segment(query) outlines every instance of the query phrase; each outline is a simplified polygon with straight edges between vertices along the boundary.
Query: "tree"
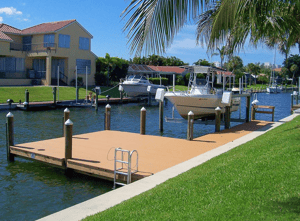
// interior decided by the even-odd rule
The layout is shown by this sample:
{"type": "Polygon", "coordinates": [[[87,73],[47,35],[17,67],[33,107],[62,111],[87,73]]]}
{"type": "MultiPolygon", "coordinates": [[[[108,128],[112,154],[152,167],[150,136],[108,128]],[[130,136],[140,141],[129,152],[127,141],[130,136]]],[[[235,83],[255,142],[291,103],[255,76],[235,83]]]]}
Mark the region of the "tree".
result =
{"type": "Polygon", "coordinates": [[[292,79],[293,79],[293,83],[294,81],[295,73],[299,70],[298,66],[295,64],[293,64],[290,69],[290,70],[293,74],[292,79]]]}
{"type": "Polygon", "coordinates": [[[291,67],[294,65],[297,65],[295,66],[300,67],[300,56],[298,55],[291,55],[287,58],[289,59],[284,60],[283,65],[285,69],[285,75],[288,75],[288,77],[293,78],[295,77],[296,78],[300,77],[300,70],[298,69],[294,69],[293,67],[293,71],[291,71],[291,67]]]}
{"type": "Polygon", "coordinates": [[[250,63],[247,65],[247,69],[250,73],[255,75],[255,86],[256,84],[257,73],[258,75],[260,71],[260,66],[257,64],[250,63]]]}
{"type": "Polygon", "coordinates": [[[242,59],[238,56],[235,56],[231,58],[228,62],[227,66],[229,70],[229,71],[236,72],[234,71],[239,70],[243,69],[243,63],[242,59]]]}
{"type": "Polygon", "coordinates": [[[118,82],[120,78],[124,78],[126,76],[128,69],[129,63],[128,61],[121,58],[115,57],[111,57],[107,52],[105,58],[99,57],[96,61],[96,73],[100,73],[98,74],[97,75],[97,82],[100,86],[104,84],[99,81],[105,79],[107,80],[106,84],[108,85],[110,81],[114,82],[118,82]],[[106,76],[101,76],[101,75],[105,75],[106,76]]]}
{"type": "Polygon", "coordinates": [[[224,46],[220,49],[218,46],[217,49],[219,53],[215,53],[212,55],[220,55],[221,63],[221,69],[223,66],[223,62],[225,58],[225,56],[227,52],[226,50],[227,50],[225,46],[224,46]]]}
{"type": "Polygon", "coordinates": [[[195,65],[208,66],[212,66],[211,62],[210,64],[206,59],[199,59],[198,61],[193,63],[195,65]]]}
{"type": "Polygon", "coordinates": [[[217,47],[225,42],[228,49],[228,54],[232,54],[234,50],[238,50],[242,48],[248,36],[250,37],[250,42],[255,44],[267,38],[273,38],[287,36],[288,46],[292,45],[299,40],[300,33],[298,0],[281,1],[279,0],[257,0],[253,1],[245,0],[223,0],[221,1],[209,0],[132,0],[128,7],[122,13],[122,18],[129,18],[124,27],[124,31],[128,32],[127,36],[131,44],[131,52],[135,52],[139,55],[142,51],[146,54],[153,53],[162,54],[171,44],[175,36],[187,22],[197,23],[197,42],[203,39],[208,46],[208,49],[213,51],[217,47]]]}

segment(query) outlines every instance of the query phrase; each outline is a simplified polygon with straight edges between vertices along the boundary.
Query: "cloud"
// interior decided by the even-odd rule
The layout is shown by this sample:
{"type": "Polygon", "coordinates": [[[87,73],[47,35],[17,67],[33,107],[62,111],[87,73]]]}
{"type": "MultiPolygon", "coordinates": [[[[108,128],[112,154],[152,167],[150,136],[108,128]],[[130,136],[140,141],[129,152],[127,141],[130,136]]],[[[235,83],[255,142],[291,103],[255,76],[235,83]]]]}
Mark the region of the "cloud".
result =
{"type": "Polygon", "coordinates": [[[0,16],[0,23],[4,22],[3,21],[3,17],[0,16]]]}
{"type": "Polygon", "coordinates": [[[22,12],[21,11],[17,11],[17,9],[12,7],[2,7],[4,8],[0,8],[0,14],[4,14],[3,13],[7,15],[22,15],[22,12]]]}

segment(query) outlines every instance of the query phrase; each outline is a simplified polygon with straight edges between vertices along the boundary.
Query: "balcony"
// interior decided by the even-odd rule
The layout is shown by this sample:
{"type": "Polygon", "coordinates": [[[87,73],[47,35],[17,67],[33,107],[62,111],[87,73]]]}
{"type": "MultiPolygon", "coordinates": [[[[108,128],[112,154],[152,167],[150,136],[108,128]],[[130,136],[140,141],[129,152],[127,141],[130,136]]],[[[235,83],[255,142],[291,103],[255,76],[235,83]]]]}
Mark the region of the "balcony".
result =
{"type": "Polygon", "coordinates": [[[17,51],[21,51],[33,53],[32,52],[40,53],[38,52],[48,52],[55,51],[56,53],[57,45],[56,43],[40,43],[28,44],[10,43],[10,50],[17,51]]]}

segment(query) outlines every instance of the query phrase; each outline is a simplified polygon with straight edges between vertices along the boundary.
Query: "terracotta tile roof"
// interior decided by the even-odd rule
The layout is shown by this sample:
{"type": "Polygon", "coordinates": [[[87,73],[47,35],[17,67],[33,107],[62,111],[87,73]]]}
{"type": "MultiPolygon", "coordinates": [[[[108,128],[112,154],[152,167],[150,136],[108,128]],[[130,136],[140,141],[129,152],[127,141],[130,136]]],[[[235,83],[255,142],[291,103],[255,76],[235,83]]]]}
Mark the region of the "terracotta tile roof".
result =
{"type": "Polygon", "coordinates": [[[173,73],[182,74],[186,69],[178,67],[179,66],[153,66],[149,65],[147,66],[154,70],[158,72],[173,73]]]}
{"type": "Polygon", "coordinates": [[[0,32],[0,40],[9,41],[13,41],[11,38],[1,31],[0,32]]]}
{"type": "Polygon", "coordinates": [[[21,32],[22,31],[18,29],[13,27],[6,24],[0,24],[0,31],[1,31],[5,33],[9,33],[20,34],[21,32]]]}
{"type": "Polygon", "coordinates": [[[43,23],[32,27],[26,28],[28,29],[23,29],[21,32],[21,34],[26,34],[43,33],[49,33],[54,32],[58,30],[75,21],[77,21],[74,19],[72,20],[61,21],[55,22],[43,23]]]}
{"type": "Polygon", "coordinates": [[[230,76],[234,76],[234,74],[232,74],[232,72],[227,71],[229,72],[225,72],[217,71],[217,74],[221,75],[230,76]]]}
{"type": "Polygon", "coordinates": [[[276,69],[272,69],[277,72],[281,72],[282,70],[282,68],[274,68],[276,69]]]}

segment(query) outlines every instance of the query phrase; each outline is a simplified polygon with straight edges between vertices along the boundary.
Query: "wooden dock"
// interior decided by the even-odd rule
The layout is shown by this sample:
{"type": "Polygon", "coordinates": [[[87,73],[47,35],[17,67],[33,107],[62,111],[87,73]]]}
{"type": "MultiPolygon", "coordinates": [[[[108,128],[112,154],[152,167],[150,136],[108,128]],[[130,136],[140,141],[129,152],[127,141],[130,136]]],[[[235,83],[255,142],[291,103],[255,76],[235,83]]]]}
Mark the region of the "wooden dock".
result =
{"type": "MultiPolygon", "coordinates": [[[[147,135],[142,135],[134,133],[114,131],[108,130],[72,136],[72,158],[67,160],[67,165],[65,165],[65,137],[15,145],[9,147],[11,154],[42,162],[65,169],[68,168],[79,172],[109,180],[113,180],[114,176],[114,150],[119,147],[126,150],[137,150],[138,154],[138,172],[132,175],[132,181],[140,179],[166,169],[197,156],[232,141],[272,123],[263,121],[251,121],[220,132],[205,135],[190,141],[181,139],[147,135]]],[[[125,176],[120,175],[116,178],[120,181],[125,181],[125,176]]]]}

